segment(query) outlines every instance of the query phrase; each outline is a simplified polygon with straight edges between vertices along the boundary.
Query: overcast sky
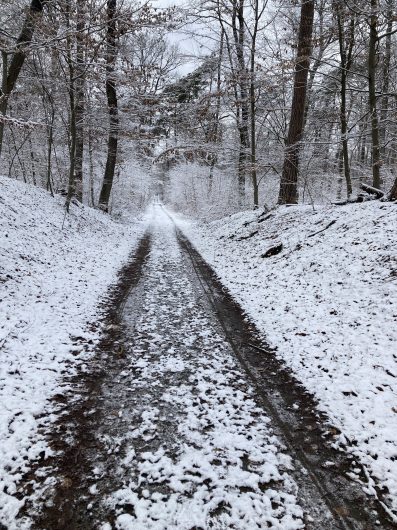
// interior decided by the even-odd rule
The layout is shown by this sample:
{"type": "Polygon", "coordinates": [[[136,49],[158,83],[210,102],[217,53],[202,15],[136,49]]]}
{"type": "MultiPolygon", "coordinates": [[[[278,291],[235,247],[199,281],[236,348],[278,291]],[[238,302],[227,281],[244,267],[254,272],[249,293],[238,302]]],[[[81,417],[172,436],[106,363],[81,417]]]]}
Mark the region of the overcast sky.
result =
{"type": "MultiPolygon", "coordinates": [[[[177,74],[181,76],[185,75],[197,68],[198,62],[195,58],[200,56],[202,52],[200,48],[200,44],[187,32],[180,32],[170,32],[168,35],[169,42],[173,44],[177,44],[184,59],[184,64],[177,69],[177,74]]],[[[153,6],[163,8],[176,6],[181,7],[187,6],[186,0],[153,0],[153,6]]]]}

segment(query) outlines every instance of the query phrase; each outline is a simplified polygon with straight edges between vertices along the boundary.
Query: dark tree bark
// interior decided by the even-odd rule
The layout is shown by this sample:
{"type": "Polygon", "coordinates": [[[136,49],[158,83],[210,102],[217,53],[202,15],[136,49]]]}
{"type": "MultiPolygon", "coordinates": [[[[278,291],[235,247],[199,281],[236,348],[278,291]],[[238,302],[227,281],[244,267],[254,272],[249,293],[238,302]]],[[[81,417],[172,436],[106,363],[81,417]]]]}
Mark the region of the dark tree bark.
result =
{"type": "Polygon", "coordinates": [[[387,120],[389,109],[389,95],[388,95],[390,83],[391,46],[392,42],[393,18],[393,0],[387,0],[387,24],[383,62],[382,77],[382,102],[380,116],[380,147],[382,159],[384,162],[386,155],[387,120]]]}
{"type": "Polygon", "coordinates": [[[340,55],[341,83],[340,93],[341,97],[340,114],[343,168],[346,183],[347,197],[350,198],[352,191],[352,184],[350,172],[348,138],[347,139],[348,129],[348,123],[346,101],[347,79],[352,63],[352,56],[354,43],[355,21],[354,15],[351,16],[347,37],[345,34],[345,6],[338,2],[335,5],[338,30],[338,35],[340,55]]]}
{"type": "Polygon", "coordinates": [[[281,178],[278,203],[281,204],[296,204],[298,201],[298,176],[300,145],[304,130],[304,122],[308,75],[310,63],[310,57],[312,45],[313,20],[314,16],[314,0],[302,0],[300,21],[298,37],[298,44],[297,57],[295,69],[293,94],[289,127],[285,150],[285,154],[283,170],[281,178]]]}
{"type": "Polygon", "coordinates": [[[47,168],[46,185],[47,191],[51,191],[51,195],[54,195],[51,176],[52,170],[52,151],[54,142],[53,138],[53,134],[55,115],[55,109],[53,105],[53,101],[51,101],[52,108],[51,109],[51,115],[50,122],[48,126],[47,141],[47,168]]]}
{"type": "Polygon", "coordinates": [[[71,0],[65,0],[65,11],[68,31],[66,39],[66,59],[68,66],[69,80],[68,89],[70,105],[70,121],[69,125],[70,143],[70,160],[68,189],[65,207],[69,211],[71,200],[74,198],[81,202],[83,190],[83,166],[84,132],[85,95],[84,91],[85,79],[84,50],[84,8],[85,0],[78,0],[76,4],[76,34],[72,36],[70,32],[72,11],[72,7],[71,0]],[[73,51],[72,37],[76,39],[76,52],[75,61],[72,55],[73,51]]]}
{"type": "Polygon", "coordinates": [[[72,199],[75,195],[75,191],[76,185],[75,181],[76,143],[77,132],[76,121],[76,107],[75,98],[76,94],[75,85],[75,72],[74,63],[72,57],[72,46],[70,30],[71,4],[71,0],[66,0],[65,5],[66,22],[67,26],[66,49],[66,59],[68,66],[68,70],[69,80],[68,89],[70,105],[69,136],[69,154],[70,164],[69,169],[68,188],[65,206],[67,212],[69,212],[70,206],[72,199]]]}
{"type": "MultiPolygon", "coordinates": [[[[24,23],[20,34],[17,40],[15,49],[10,63],[8,66],[6,54],[3,54],[3,80],[2,87],[0,91],[0,116],[5,117],[7,111],[9,98],[15,86],[29,49],[29,46],[32,40],[38,18],[41,17],[46,0],[32,0],[26,15],[24,23]]],[[[4,120],[0,119],[0,156],[2,151],[4,132],[4,120]]]]}
{"type": "Polygon", "coordinates": [[[107,0],[107,56],[106,79],[106,92],[108,105],[109,119],[109,129],[107,159],[106,164],[104,178],[99,200],[99,207],[105,211],[108,211],[109,205],[109,201],[113,183],[117,156],[119,123],[118,108],[118,103],[114,73],[117,54],[116,35],[116,9],[117,5],[116,0],[107,0]]]}

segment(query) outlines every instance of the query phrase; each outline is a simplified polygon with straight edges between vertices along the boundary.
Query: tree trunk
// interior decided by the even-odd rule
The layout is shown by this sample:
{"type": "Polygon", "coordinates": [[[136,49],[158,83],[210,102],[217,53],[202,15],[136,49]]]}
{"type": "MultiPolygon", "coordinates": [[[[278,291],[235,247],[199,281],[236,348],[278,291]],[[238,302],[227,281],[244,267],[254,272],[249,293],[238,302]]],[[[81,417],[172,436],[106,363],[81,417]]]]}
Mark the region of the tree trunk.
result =
{"type": "Polygon", "coordinates": [[[250,54],[250,83],[249,87],[250,101],[250,114],[251,136],[250,140],[251,150],[251,177],[253,188],[253,192],[254,208],[258,208],[259,204],[259,188],[257,172],[256,137],[256,108],[255,75],[256,53],[256,40],[258,32],[259,18],[259,5],[258,0],[253,1],[253,7],[255,15],[255,20],[252,32],[252,38],[250,54]]]}
{"type": "Polygon", "coordinates": [[[8,63],[8,55],[6,51],[2,51],[2,84],[0,98],[0,158],[1,156],[4,135],[5,121],[4,119],[6,114],[7,108],[7,98],[5,94],[6,92],[7,83],[8,63]]]}
{"type": "Polygon", "coordinates": [[[107,0],[107,57],[106,80],[106,92],[108,105],[109,119],[109,130],[107,158],[104,177],[99,200],[99,207],[105,211],[108,211],[109,205],[109,201],[113,183],[117,156],[119,123],[117,95],[114,76],[115,64],[117,55],[116,34],[116,0],[107,0]]]}
{"type": "Polygon", "coordinates": [[[355,22],[353,16],[351,18],[348,37],[348,43],[345,42],[345,7],[338,3],[336,6],[337,14],[338,36],[340,53],[341,83],[341,87],[340,91],[341,97],[340,114],[341,134],[342,146],[343,166],[347,192],[347,197],[350,198],[352,191],[352,186],[349,159],[349,151],[347,133],[348,135],[348,122],[346,106],[346,100],[347,78],[351,66],[354,41],[354,36],[355,22]]]}
{"type": "Polygon", "coordinates": [[[373,187],[377,188],[381,188],[381,180],[380,169],[381,163],[380,156],[379,133],[379,128],[376,97],[376,48],[378,40],[378,0],[371,0],[370,34],[369,38],[368,65],[369,106],[371,121],[372,158],[372,177],[373,187]]]}
{"type": "Polygon", "coordinates": [[[93,131],[91,125],[88,128],[88,134],[87,132],[88,140],[88,147],[89,169],[89,194],[88,203],[91,207],[95,207],[94,181],[94,156],[93,135],[93,131]]]}
{"type": "Polygon", "coordinates": [[[55,109],[52,105],[51,112],[51,117],[50,122],[48,126],[47,141],[47,165],[46,188],[48,192],[49,190],[52,196],[54,195],[52,183],[52,159],[53,137],[53,132],[55,116],[55,109]]]}
{"type": "MultiPolygon", "coordinates": [[[[221,74],[221,70],[223,57],[224,39],[224,31],[222,26],[221,29],[221,33],[217,66],[216,91],[216,102],[215,115],[213,119],[213,123],[211,127],[211,136],[210,141],[217,145],[219,141],[219,121],[221,106],[221,85],[222,81],[221,74]]],[[[209,178],[208,195],[211,195],[212,191],[213,183],[213,175],[215,166],[217,162],[217,155],[214,151],[211,156],[209,178]]]]}
{"type": "Polygon", "coordinates": [[[72,47],[70,31],[71,0],[66,0],[65,6],[66,6],[67,35],[66,40],[66,59],[69,71],[69,83],[68,88],[70,105],[69,142],[69,156],[70,160],[68,186],[66,201],[65,203],[66,211],[69,212],[71,200],[75,195],[75,169],[76,137],[76,110],[75,97],[76,93],[75,88],[75,72],[72,57],[72,47]]]}
{"type": "Polygon", "coordinates": [[[240,0],[240,2],[233,1],[232,25],[235,48],[237,60],[237,80],[240,92],[240,119],[238,123],[238,129],[240,142],[238,174],[238,186],[240,205],[244,202],[245,194],[245,178],[247,170],[247,162],[249,158],[250,141],[249,136],[249,116],[248,93],[247,82],[248,74],[244,56],[245,34],[244,0],[240,0]]]}
{"type": "MultiPolygon", "coordinates": [[[[0,93],[0,115],[4,118],[6,114],[8,105],[8,101],[17,81],[28,51],[28,48],[32,40],[35,28],[37,23],[37,19],[41,17],[45,0],[32,0],[21,31],[16,43],[16,47],[8,67],[7,62],[6,53],[3,54],[3,81],[0,93]]],[[[4,132],[4,122],[0,117],[0,157],[2,152],[4,132]]]]}
{"type": "Polygon", "coordinates": [[[389,96],[388,96],[390,81],[391,48],[393,23],[393,0],[387,0],[387,20],[388,20],[386,32],[386,37],[382,74],[382,102],[380,114],[380,147],[383,163],[386,156],[387,121],[389,106],[389,96]]]}
{"type": "Polygon", "coordinates": [[[394,201],[392,200],[397,200],[397,176],[394,181],[393,185],[389,193],[388,198],[388,199],[394,201]]]}
{"type": "Polygon", "coordinates": [[[288,134],[286,142],[284,163],[280,186],[278,204],[296,204],[298,201],[298,176],[300,145],[304,130],[305,102],[306,102],[307,84],[311,50],[314,12],[314,0],[302,0],[298,40],[298,48],[294,79],[294,85],[290,120],[288,134]]]}
{"type": "Polygon", "coordinates": [[[76,43],[75,96],[76,141],[75,144],[75,196],[81,203],[83,199],[83,165],[84,143],[84,128],[85,106],[85,95],[84,91],[85,85],[84,43],[84,8],[85,0],[78,0],[76,4],[76,14],[77,18],[76,31],[76,43]]]}

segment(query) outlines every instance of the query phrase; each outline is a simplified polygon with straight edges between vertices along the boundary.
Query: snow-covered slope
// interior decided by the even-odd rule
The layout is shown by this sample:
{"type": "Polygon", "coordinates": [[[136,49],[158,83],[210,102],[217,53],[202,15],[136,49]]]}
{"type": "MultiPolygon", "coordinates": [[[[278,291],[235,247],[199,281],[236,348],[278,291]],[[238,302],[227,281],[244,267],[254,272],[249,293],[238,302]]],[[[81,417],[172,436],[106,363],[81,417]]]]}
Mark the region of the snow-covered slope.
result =
{"type": "Polygon", "coordinates": [[[136,222],[127,226],[116,223],[106,215],[88,208],[73,205],[70,214],[65,216],[62,197],[54,198],[44,191],[13,180],[0,177],[0,442],[0,522],[13,529],[15,516],[23,502],[15,497],[18,479],[29,466],[29,462],[48,449],[38,430],[49,418],[45,411],[48,398],[57,392],[62,373],[67,369],[69,374],[84,361],[84,354],[73,353],[73,337],[85,337],[94,341],[96,337],[87,328],[87,323],[95,321],[100,314],[99,303],[111,283],[116,282],[117,272],[128,257],[143,230],[143,223],[136,222]]]}
{"type": "Polygon", "coordinates": [[[397,221],[397,206],[389,203],[370,202],[364,204],[312,209],[304,207],[284,207],[265,216],[254,212],[245,212],[207,224],[180,223],[203,256],[214,268],[224,283],[288,365],[309,390],[317,396],[320,408],[328,415],[332,424],[342,431],[339,444],[346,443],[374,477],[390,492],[390,506],[397,510],[397,247],[396,239],[397,221]],[[280,243],[284,246],[280,253],[270,257],[263,257],[269,249],[280,243]]]}

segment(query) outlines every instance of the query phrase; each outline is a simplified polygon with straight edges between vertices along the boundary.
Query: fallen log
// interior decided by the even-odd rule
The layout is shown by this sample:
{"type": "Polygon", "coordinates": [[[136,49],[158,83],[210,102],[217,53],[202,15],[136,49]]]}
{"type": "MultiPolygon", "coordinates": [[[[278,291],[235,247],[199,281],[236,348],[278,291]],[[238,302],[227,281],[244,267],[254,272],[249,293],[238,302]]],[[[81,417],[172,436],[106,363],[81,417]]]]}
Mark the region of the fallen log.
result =
{"type": "Polygon", "coordinates": [[[364,183],[361,183],[360,185],[360,189],[371,195],[374,195],[379,199],[383,198],[385,196],[385,192],[379,189],[364,183]]]}

